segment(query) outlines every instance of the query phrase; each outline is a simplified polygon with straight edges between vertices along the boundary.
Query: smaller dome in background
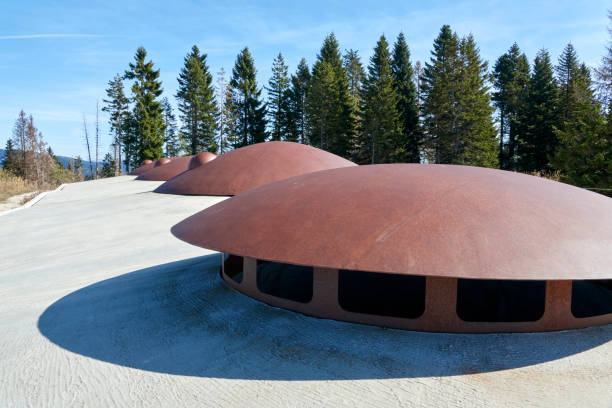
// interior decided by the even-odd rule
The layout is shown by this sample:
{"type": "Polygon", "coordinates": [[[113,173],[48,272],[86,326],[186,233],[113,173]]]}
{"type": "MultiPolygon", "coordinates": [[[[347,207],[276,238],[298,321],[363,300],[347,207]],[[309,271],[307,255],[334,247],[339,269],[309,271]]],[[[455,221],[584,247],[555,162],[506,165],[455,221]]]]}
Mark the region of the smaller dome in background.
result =
{"type": "Polygon", "coordinates": [[[171,162],[171,159],[169,158],[162,158],[158,160],[155,163],[154,167],[158,167],[167,164],[171,162]]]}
{"type": "Polygon", "coordinates": [[[192,170],[197,167],[201,166],[217,158],[217,155],[213,153],[207,152],[203,152],[191,157],[193,158],[189,161],[188,170],[192,170]]]}
{"type": "Polygon", "coordinates": [[[141,165],[141,166],[133,170],[128,174],[131,175],[138,175],[142,174],[147,171],[148,171],[154,167],[154,162],[151,160],[144,160],[141,165]]]}
{"type": "Polygon", "coordinates": [[[181,173],[187,171],[189,163],[192,156],[183,157],[163,158],[156,161],[154,167],[140,174],[135,180],[161,181],[168,180],[181,173]]]}
{"type": "Polygon", "coordinates": [[[159,193],[193,195],[208,195],[231,196],[276,181],[303,174],[342,167],[355,167],[355,163],[333,154],[311,146],[297,143],[276,141],[260,143],[233,150],[218,157],[204,166],[197,167],[170,180],[158,187],[155,191],[159,193]]]}

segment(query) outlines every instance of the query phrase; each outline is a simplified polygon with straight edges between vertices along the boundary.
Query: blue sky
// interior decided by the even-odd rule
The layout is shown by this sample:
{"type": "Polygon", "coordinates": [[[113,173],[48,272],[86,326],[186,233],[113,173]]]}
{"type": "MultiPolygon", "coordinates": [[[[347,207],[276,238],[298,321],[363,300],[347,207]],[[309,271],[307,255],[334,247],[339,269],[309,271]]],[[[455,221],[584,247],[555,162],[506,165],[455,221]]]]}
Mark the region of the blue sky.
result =
{"type": "MultiPolygon", "coordinates": [[[[442,25],[448,24],[461,35],[473,33],[484,57],[491,64],[516,41],[532,62],[537,50],[546,46],[555,61],[566,43],[573,42],[582,60],[590,66],[598,65],[608,40],[606,11],[612,8],[611,1],[467,1],[433,0],[427,2],[397,1],[306,1],[302,2],[276,1],[248,2],[144,1],[22,1],[0,0],[0,147],[4,147],[20,108],[32,114],[37,126],[57,154],[86,157],[81,120],[85,114],[92,132],[96,102],[103,99],[108,80],[126,69],[137,47],[143,45],[161,73],[164,94],[172,100],[176,90],[176,78],[187,52],[195,43],[207,54],[211,72],[217,73],[222,66],[230,73],[237,53],[245,46],[249,46],[255,58],[260,86],[267,82],[273,57],[282,51],[293,73],[300,58],[304,56],[311,65],[327,33],[334,31],[342,49],[358,49],[365,65],[378,38],[383,32],[392,43],[400,31],[404,31],[414,60],[428,61],[433,41],[442,25]]],[[[105,115],[100,113],[102,156],[110,143],[105,115]]]]}

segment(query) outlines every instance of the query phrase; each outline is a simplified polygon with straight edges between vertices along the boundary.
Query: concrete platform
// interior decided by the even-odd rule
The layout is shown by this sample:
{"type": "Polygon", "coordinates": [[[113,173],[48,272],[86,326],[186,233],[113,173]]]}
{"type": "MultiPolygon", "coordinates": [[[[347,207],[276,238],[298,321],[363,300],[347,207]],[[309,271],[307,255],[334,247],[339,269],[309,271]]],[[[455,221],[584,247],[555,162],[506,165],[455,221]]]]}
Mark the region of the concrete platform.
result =
{"type": "Polygon", "coordinates": [[[168,231],[174,223],[224,198],[176,196],[151,193],[161,182],[136,181],[127,176],[67,185],[63,190],[51,193],[35,205],[0,217],[0,406],[300,406],[435,406],[475,406],[612,407],[612,325],[577,331],[531,334],[479,335],[449,335],[399,331],[312,318],[267,306],[230,289],[218,276],[219,255],[178,241],[168,231]]]}

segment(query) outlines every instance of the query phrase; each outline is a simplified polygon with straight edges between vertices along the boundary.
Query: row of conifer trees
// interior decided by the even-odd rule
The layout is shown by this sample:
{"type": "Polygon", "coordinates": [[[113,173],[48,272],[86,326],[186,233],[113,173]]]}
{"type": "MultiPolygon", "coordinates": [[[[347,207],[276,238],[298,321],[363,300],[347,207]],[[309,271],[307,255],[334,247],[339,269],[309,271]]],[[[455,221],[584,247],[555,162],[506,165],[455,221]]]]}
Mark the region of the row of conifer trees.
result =
{"type": "Polygon", "coordinates": [[[185,59],[178,80],[176,99],[179,115],[178,125],[169,100],[163,97],[159,74],[142,47],[138,49],[129,69],[109,82],[104,110],[109,112],[115,150],[128,166],[134,166],[143,160],[209,151],[217,153],[255,143],[273,140],[285,140],[309,144],[361,163],[420,162],[462,164],[529,172],[556,173],[566,181],[585,187],[612,188],[612,136],[608,95],[612,87],[612,49],[596,71],[598,88],[591,77],[590,69],[579,61],[574,47],[569,43],[554,66],[545,48],[539,52],[531,65],[516,43],[497,60],[491,70],[481,56],[473,36],[460,37],[445,24],[434,42],[430,61],[412,63],[406,38],[401,33],[391,45],[383,34],[379,39],[368,64],[364,67],[356,50],[347,50],[343,55],[334,33],[326,37],[312,67],[303,58],[292,75],[280,52],[274,60],[264,99],[251,53],[246,47],[238,55],[228,81],[222,69],[215,84],[204,54],[195,45],[185,59]],[[128,98],[124,92],[123,80],[131,81],[131,94],[128,98]]]}

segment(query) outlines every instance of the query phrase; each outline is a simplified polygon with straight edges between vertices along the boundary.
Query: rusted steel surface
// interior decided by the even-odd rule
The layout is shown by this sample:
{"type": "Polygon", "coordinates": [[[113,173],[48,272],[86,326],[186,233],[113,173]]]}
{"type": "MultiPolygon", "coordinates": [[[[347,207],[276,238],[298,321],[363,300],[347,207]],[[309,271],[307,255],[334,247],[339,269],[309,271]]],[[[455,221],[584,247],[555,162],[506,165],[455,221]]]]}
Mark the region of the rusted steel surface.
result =
{"type": "Polygon", "coordinates": [[[223,272],[222,278],[231,286],[242,293],[271,305],[295,311],[313,316],[400,329],[436,332],[477,333],[554,331],[581,328],[612,323],[612,314],[581,318],[574,317],[570,311],[572,281],[546,281],[546,304],[544,313],[541,318],[535,321],[493,322],[482,322],[464,321],[456,313],[457,285],[457,278],[427,277],[425,306],[424,313],[419,317],[413,319],[351,312],[343,309],[338,300],[338,269],[315,268],[313,279],[313,298],[307,303],[301,303],[263,293],[258,289],[256,281],[256,259],[244,257],[242,282],[237,282],[223,272]]]}
{"type": "MultiPolygon", "coordinates": [[[[259,187],[217,204],[180,222],[172,228],[172,234],[194,245],[233,254],[274,261],[332,269],[344,269],[425,276],[488,279],[536,280],[612,279],[612,199],[569,185],[518,173],[464,166],[403,164],[343,168],[302,175],[259,187]]],[[[222,160],[223,156],[212,162],[210,166],[222,160]]]]}
{"type": "Polygon", "coordinates": [[[138,180],[165,181],[187,170],[191,156],[182,157],[163,158],[156,161],[153,168],[141,174],[141,175],[135,179],[138,180]]]}
{"type": "Polygon", "coordinates": [[[190,161],[189,160],[188,170],[192,170],[197,167],[199,167],[213,160],[217,157],[217,155],[209,152],[204,152],[198,154],[194,156],[193,155],[190,161]]]}
{"type": "Polygon", "coordinates": [[[306,145],[288,142],[266,142],[245,147],[225,153],[206,165],[199,167],[172,179],[158,187],[155,191],[160,193],[194,195],[233,195],[279,180],[302,174],[339,167],[356,166],[354,163],[325,151],[306,145]]]}
{"type": "Polygon", "coordinates": [[[144,160],[141,166],[135,169],[131,172],[130,171],[129,175],[139,175],[153,168],[154,164],[155,163],[151,160],[144,160]]]}

